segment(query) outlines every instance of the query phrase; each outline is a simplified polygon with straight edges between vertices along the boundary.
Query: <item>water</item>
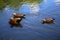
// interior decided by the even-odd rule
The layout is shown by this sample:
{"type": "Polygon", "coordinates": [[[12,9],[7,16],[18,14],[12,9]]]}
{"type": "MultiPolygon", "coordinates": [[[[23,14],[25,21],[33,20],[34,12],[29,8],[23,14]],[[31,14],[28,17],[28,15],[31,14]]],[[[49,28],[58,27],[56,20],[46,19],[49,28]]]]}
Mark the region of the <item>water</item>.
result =
{"type": "Polygon", "coordinates": [[[0,13],[0,40],[60,40],[60,20],[59,22],[60,18],[60,5],[55,3],[55,0],[46,0],[48,1],[42,2],[39,6],[39,12],[36,12],[34,15],[34,12],[30,13],[31,11],[29,10],[31,10],[29,6],[27,5],[21,7],[21,10],[19,7],[19,10],[10,9],[8,6],[1,12],[0,13]],[[21,25],[23,26],[17,26],[19,27],[13,26],[15,27],[11,28],[8,22],[11,17],[13,17],[13,15],[12,15],[14,12],[19,13],[26,14],[25,18],[26,16],[26,18],[21,21],[21,25]],[[55,18],[54,24],[42,24],[41,21],[43,18],[55,18]]]}

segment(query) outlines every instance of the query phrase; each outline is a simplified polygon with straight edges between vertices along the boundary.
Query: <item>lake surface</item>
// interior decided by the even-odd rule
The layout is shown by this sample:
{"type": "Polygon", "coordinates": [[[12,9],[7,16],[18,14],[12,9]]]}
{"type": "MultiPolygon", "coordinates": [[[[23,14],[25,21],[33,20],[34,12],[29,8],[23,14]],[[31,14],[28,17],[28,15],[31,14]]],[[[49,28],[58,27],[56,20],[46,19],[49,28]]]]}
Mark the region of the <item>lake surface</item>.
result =
{"type": "Polygon", "coordinates": [[[3,9],[2,12],[0,12],[0,40],[60,40],[60,21],[59,20],[60,20],[60,4],[57,4],[54,2],[55,0],[47,0],[47,1],[41,3],[41,4],[39,4],[39,11],[38,11],[35,13],[33,10],[32,12],[30,11],[31,10],[30,7],[27,5],[22,6],[19,8],[19,10],[10,9],[8,5],[6,8],[3,9]],[[11,17],[13,17],[13,15],[12,14],[15,12],[17,13],[21,13],[26,15],[24,20],[24,19],[21,21],[21,26],[19,26],[17,27],[15,26],[13,28],[10,27],[10,24],[8,22],[11,17]],[[41,20],[45,18],[55,18],[55,20],[53,24],[42,24],[42,21],[41,20]],[[30,12],[31,12],[31,13],[30,12]]]}

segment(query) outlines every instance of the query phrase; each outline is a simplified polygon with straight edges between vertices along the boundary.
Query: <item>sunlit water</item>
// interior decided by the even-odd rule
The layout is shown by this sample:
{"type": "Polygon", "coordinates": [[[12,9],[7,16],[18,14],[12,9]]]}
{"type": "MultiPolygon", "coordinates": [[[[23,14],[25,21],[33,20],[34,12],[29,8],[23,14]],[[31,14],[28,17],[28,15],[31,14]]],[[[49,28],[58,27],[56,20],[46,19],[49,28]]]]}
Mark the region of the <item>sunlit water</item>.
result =
{"type": "Polygon", "coordinates": [[[55,0],[45,0],[45,1],[38,5],[37,6],[36,5],[31,8],[31,7],[29,7],[30,5],[27,4],[22,5],[21,7],[19,8],[19,10],[10,9],[8,5],[2,12],[0,12],[0,40],[60,40],[60,5],[59,2],[56,2],[55,0]],[[15,11],[16,13],[21,13],[27,15],[25,16],[26,18],[21,21],[21,24],[22,26],[16,27],[15,26],[12,28],[10,26],[8,22],[11,17],[13,17],[13,15],[12,15],[15,11]],[[55,18],[54,24],[42,24],[42,21],[41,20],[45,18],[55,18]],[[36,6],[36,7],[35,6],[36,6]]]}

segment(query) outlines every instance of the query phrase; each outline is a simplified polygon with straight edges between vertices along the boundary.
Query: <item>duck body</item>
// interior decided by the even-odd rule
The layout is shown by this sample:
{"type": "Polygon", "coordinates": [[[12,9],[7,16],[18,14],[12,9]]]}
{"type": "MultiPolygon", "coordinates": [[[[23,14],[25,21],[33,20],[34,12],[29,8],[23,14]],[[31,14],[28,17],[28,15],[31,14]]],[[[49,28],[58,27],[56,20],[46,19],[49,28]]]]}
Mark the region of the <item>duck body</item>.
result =
{"type": "Polygon", "coordinates": [[[21,14],[17,14],[15,13],[13,14],[14,18],[26,18],[24,16],[26,15],[21,14]]]}
{"type": "Polygon", "coordinates": [[[43,19],[43,24],[46,23],[48,23],[49,24],[54,22],[54,19],[52,18],[46,18],[48,19],[43,19]]]}
{"type": "Polygon", "coordinates": [[[18,25],[22,19],[18,18],[13,18],[9,20],[9,23],[12,25],[18,25]]]}

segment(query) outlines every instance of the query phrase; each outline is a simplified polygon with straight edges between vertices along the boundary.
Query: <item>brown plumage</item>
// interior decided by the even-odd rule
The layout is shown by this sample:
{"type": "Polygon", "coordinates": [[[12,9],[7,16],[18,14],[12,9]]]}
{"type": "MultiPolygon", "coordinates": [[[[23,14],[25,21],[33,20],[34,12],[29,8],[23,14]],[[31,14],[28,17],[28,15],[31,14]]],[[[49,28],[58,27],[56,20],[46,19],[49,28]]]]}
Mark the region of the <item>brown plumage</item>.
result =
{"type": "Polygon", "coordinates": [[[49,24],[54,22],[54,19],[52,18],[46,18],[48,19],[43,19],[43,23],[48,23],[49,24]]]}
{"type": "Polygon", "coordinates": [[[24,16],[26,15],[20,14],[13,13],[14,18],[26,18],[24,16]]]}
{"type": "Polygon", "coordinates": [[[11,18],[9,21],[10,24],[13,25],[18,25],[22,19],[20,18],[11,18]]]}

